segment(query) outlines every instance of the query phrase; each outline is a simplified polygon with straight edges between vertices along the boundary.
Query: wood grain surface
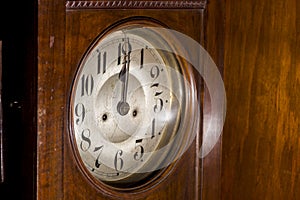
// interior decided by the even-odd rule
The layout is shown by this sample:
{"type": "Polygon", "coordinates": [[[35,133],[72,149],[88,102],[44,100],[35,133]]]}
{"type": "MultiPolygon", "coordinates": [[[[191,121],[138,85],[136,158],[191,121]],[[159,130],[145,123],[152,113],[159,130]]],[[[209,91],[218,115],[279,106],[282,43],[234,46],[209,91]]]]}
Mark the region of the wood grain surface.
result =
{"type": "MultiPolygon", "coordinates": [[[[204,47],[211,57],[215,63],[218,68],[220,73],[223,74],[224,62],[224,33],[225,7],[225,2],[222,0],[215,0],[211,1],[208,1],[207,12],[207,20],[205,21],[206,33],[206,37],[204,47]]],[[[202,159],[202,182],[200,190],[201,190],[201,199],[209,200],[212,199],[221,199],[221,185],[222,145],[222,134],[218,141],[212,150],[208,155],[202,159]]],[[[205,85],[203,99],[203,119],[204,117],[203,125],[208,124],[208,120],[207,120],[210,116],[209,109],[210,111],[210,95],[205,85]]]]}
{"type": "Polygon", "coordinates": [[[223,136],[222,171],[222,199],[279,199],[286,199],[295,200],[300,199],[300,111],[300,8],[300,2],[296,0],[281,1],[277,0],[242,0],[238,1],[228,0],[226,4],[225,55],[224,76],[227,93],[227,114],[223,136]]]}

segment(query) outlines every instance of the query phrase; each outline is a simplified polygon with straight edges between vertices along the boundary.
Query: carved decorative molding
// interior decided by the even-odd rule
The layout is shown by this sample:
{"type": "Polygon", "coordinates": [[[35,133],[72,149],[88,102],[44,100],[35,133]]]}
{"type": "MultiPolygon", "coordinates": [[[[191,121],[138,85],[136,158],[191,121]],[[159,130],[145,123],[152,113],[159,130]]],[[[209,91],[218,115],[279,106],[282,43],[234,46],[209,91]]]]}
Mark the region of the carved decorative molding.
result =
{"type": "Polygon", "coordinates": [[[138,0],[134,1],[130,0],[121,0],[117,1],[111,0],[112,1],[107,0],[105,1],[66,1],[66,9],[70,10],[77,9],[132,9],[204,9],[206,6],[207,0],[202,0],[186,1],[182,0],[170,1],[154,1],[138,0]]]}

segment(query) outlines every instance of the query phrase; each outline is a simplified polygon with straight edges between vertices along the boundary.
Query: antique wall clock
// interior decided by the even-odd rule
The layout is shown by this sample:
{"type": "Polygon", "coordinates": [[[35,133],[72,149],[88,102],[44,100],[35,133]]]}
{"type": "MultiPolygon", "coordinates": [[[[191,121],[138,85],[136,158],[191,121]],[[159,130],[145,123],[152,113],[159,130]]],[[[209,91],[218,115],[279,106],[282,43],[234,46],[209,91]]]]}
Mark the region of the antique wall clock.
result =
{"type": "Polygon", "coordinates": [[[165,30],[163,26],[156,22],[152,18],[132,17],[119,21],[99,36],[91,47],[86,52],[80,64],[72,86],[69,112],[70,136],[77,162],[92,179],[97,179],[111,186],[116,186],[127,190],[142,186],[150,181],[149,177],[162,168],[165,168],[181,156],[185,146],[190,142],[187,138],[191,138],[199,122],[199,112],[194,112],[197,108],[195,81],[188,64],[181,61],[177,56],[181,54],[175,44],[180,42],[172,39],[172,32],[165,30]],[[157,48],[162,45],[164,49],[157,48]]]}
{"type": "MultiPolygon", "coordinates": [[[[206,195],[203,190],[206,186],[203,182],[207,177],[203,175],[204,163],[199,154],[202,137],[203,115],[202,111],[204,90],[204,84],[190,60],[201,62],[197,49],[189,49],[188,44],[180,39],[177,33],[183,34],[202,45],[205,45],[206,31],[206,17],[207,1],[200,1],[69,1],[61,8],[64,12],[56,18],[64,17],[65,21],[56,29],[61,37],[50,35],[48,39],[50,48],[55,48],[58,40],[63,41],[65,45],[59,45],[63,50],[56,54],[45,54],[43,58],[52,57],[54,65],[42,68],[46,61],[41,57],[38,80],[39,95],[39,125],[37,197],[41,199],[51,197],[50,199],[200,199],[206,195]],[[50,104],[45,105],[47,93],[51,99],[50,104]],[[48,132],[52,130],[53,136],[48,132]],[[47,79],[48,74],[51,78],[47,79]]],[[[39,43],[45,44],[42,38],[39,43]]],[[[42,25],[43,14],[40,21],[42,25]]]]}

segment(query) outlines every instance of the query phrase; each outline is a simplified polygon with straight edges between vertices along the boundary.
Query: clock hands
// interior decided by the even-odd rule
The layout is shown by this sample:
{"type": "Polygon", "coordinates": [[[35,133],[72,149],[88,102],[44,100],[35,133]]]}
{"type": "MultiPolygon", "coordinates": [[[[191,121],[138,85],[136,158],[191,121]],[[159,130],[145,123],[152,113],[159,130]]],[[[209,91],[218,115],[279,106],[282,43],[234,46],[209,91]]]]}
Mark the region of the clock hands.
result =
{"type": "Polygon", "coordinates": [[[122,47],[122,52],[124,55],[123,61],[122,63],[123,65],[121,70],[119,73],[119,80],[122,82],[121,99],[118,103],[117,106],[117,110],[119,114],[123,116],[127,114],[129,112],[130,108],[130,107],[127,101],[126,102],[127,96],[128,81],[129,75],[130,58],[131,50],[131,46],[129,42],[129,38],[128,37],[127,39],[125,35],[124,43],[122,47]]]}

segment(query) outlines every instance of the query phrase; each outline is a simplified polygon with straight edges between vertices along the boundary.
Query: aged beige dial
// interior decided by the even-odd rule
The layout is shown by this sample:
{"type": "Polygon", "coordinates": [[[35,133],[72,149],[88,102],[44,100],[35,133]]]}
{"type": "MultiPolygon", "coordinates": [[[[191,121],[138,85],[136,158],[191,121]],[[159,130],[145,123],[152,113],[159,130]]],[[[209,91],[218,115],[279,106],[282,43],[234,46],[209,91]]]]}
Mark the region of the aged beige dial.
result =
{"type": "Polygon", "coordinates": [[[186,87],[184,83],[184,73],[183,67],[174,53],[165,51],[156,47],[158,43],[165,48],[169,45],[167,37],[151,29],[153,23],[134,21],[115,26],[105,33],[98,37],[88,50],[81,61],[76,74],[71,92],[69,113],[70,133],[76,157],[85,174],[107,185],[125,188],[140,182],[155,172],[162,170],[170,165],[182,148],[181,144],[187,134],[178,131],[187,112],[186,87]]]}

